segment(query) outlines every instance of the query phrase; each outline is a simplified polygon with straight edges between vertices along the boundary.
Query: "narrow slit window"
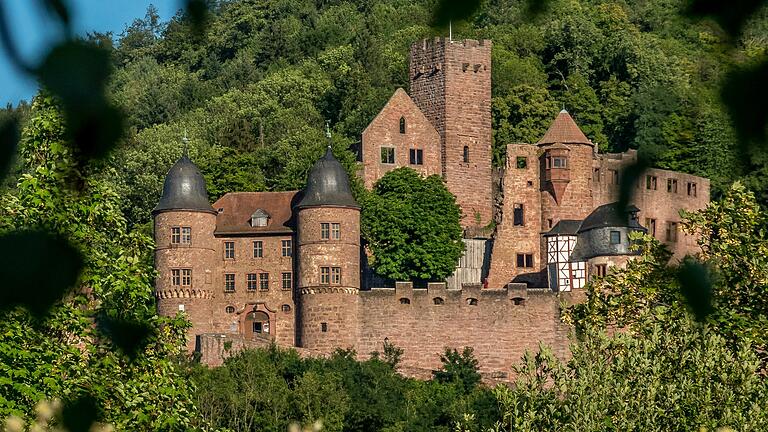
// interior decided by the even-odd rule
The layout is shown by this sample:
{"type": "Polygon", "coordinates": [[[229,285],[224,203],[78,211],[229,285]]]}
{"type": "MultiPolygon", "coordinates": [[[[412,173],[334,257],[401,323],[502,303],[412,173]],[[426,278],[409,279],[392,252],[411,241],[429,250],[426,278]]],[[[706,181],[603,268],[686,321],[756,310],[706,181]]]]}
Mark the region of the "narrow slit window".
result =
{"type": "Polygon", "coordinates": [[[524,226],[524,205],[521,203],[515,203],[513,210],[513,226],[524,226]]]}
{"type": "Polygon", "coordinates": [[[399,130],[401,134],[405,134],[406,132],[406,119],[403,117],[401,117],[399,121],[399,130]]]}
{"type": "Polygon", "coordinates": [[[470,151],[469,146],[464,146],[463,151],[463,162],[465,163],[469,163],[470,161],[470,151]]]}

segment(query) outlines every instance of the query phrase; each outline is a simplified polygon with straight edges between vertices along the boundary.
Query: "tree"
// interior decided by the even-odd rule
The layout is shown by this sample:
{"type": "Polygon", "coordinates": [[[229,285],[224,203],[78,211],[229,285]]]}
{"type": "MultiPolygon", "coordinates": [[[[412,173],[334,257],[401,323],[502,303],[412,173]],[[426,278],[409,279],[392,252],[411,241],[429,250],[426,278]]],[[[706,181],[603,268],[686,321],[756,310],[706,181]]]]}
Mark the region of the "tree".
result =
{"type": "Polygon", "coordinates": [[[440,356],[442,364],[442,369],[432,372],[435,380],[442,383],[456,383],[466,393],[470,392],[480,383],[481,377],[478,371],[478,361],[474,356],[472,347],[465,347],[461,353],[454,349],[446,348],[445,352],[440,356]]]}
{"type": "MultiPolygon", "coordinates": [[[[28,281],[66,279],[74,270],[77,282],[73,290],[47,310],[2,306],[0,313],[0,331],[3,335],[0,351],[0,418],[13,414],[30,415],[39,400],[58,398],[68,402],[83,401],[84,409],[77,414],[84,419],[99,417],[120,429],[145,430],[186,430],[196,411],[191,399],[191,387],[177,358],[182,355],[186,322],[180,319],[159,319],[155,313],[152,285],[154,277],[151,261],[151,239],[136,232],[129,232],[116,195],[105,183],[91,176],[98,166],[77,164],[73,146],[66,139],[66,127],[54,99],[44,94],[34,98],[32,117],[23,134],[22,150],[25,172],[19,179],[16,191],[0,197],[0,230],[5,245],[11,235],[25,235],[30,243],[26,251],[11,251],[27,261],[14,270],[28,281]],[[54,273],[36,277],[30,273],[34,240],[48,235],[65,238],[72,247],[37,251],[42,258],[51,253],[48,269],[54,273]],[[76,262],[77,255],[83,265],[78,277],[76,262]],[[28,234],[36,232],[48,234],[40,237],[28,234]]],[[[32,283],[40,291],[33,295],[48,296],[41,283],[32,283]]],[[[13,280],[6,275],[4,280],[10,284],[13,280]]]]}
{"type": "Polygon", "coordinates": [[[362,208],[361,228],[362,234],[373,255],[371,263],[377,274],[396,280],[441,280],[452,273],[464,249],[460,219],[460,209],[440,177],[435,175],[423,178],[415,171],[409,168],[398,168],[384,175],[375,185],[371,194],[364,194],[361,200],[362,208]]]}

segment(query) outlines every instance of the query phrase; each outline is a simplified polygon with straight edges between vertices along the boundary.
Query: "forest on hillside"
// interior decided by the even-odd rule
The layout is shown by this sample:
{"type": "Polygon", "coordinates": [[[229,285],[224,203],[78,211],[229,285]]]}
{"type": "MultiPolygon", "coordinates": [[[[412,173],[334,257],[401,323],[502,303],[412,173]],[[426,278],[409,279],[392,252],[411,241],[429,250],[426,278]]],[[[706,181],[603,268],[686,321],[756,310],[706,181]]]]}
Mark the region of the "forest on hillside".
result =
{"type": "MultiPolygon", "coordinates": [[[[130,225],[146,224],[158,197],[164,174],[181,153],[183,136],[189,137],[190,154],[205,173],[212,199],[231,191],[288,190],[302,188],[307,171],[326,143],[322,133],[327,119],[333,127],[335,151],[352,171],[355,157],[351,151],[363,130],[398,86],[408,89],[407,58],[411,42],[443,33],[430,27],[435,0],[327,0],[220,0],[208,2],[207,32],[201,37],[183,12],[163,23],[152,6],[119,35],[93,33],[87,37],[110,49],[114,73],[107,87],[109,96],[127,115],[127,131],[103,175],[117,190],[130,225]]],[[[768,161],[765,155],[742,147],[720,97],[720,84],[731,67],[757,62],[765,56],[768,39],[768,13],[765,8],[755,14],[735,41],[711,19],[692,20],[683,13],[687,0],[552,0],[538,13],[530,13],[527,1],[489,0],[467,21],[453,24],[453,38],[493,39],[493,91],[494,164],[503,164],[506,143],[538,141],[560,108],[566,107],[584,131],[604,152],[636,148],[658,166],[711,178],[715,198],[733,181],[741,178],[765,203],[768,198],[768,161]]],[[[9,112],[24,116],[25,106],[9,112]]]]}

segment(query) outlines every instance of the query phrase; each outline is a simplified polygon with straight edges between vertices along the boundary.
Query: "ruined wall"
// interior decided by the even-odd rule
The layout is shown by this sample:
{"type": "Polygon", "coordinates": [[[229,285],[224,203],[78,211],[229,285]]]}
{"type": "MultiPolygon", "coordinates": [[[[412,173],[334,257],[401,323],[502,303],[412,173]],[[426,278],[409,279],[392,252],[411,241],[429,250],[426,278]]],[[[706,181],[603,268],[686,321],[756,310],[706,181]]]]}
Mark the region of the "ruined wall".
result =
{"type": "Polygon", "coordinates": [[[398,167],[409,167],[426,176],[435,174],[442,175],[441,162],[440,136],[429,121],[405,92],[401,89],[397,89],[386,105],[368,126],[362,134],[362,155],[363,169],[362,176],[366,187],[370,189],[378,179],[388,172],[398,167]],[[394,148],[394,164],[381,163],[381,147],[389,147],[394,148]],[[410,164],[410,149],[420,149],[423,155],[422,164],[410,164]],[[401,133],[400,126],[400,118],[405,119],[405,133],[401,133]]]}
{"type": "Polygon", "coordinates": [[[511,282],[531,282],[533,286],[542,286],[543,281],[539,281],[539,273],[546,263],[546,258],[543,253],[541,231],[546,229],[541,227],[541,187],[539,158],[540,150],[535,146],[527,144],[512,144],[507,147],[507,158],[505,172],[502,182],[504,197],[502,207],[501,222],[497,224],[490,261],[488,284],[489,288],[500,288],[511,282]],[[531,254],[534,258],[533,268],[518,267],[516,260],[517,254],[531,254]],[[523,226],[514,226],[514,208],[515,204],[523,204],[523,226]],[[518,158],[525,158],[525,167],[518,167],[518,158]]]}
{"type": "Polygon", "coordinates": [[[375,289],[360,292],[360,309],[358,353],[365,354],[375,351],[381,352],[385,338],[390,342],[404,349],[402,363],[405,368],[436,369],[440,367],[439,356],[446,347],[461,349],[465,346],[473,347],[482,372],[508,374],[512,364],[517,363],[526,350],[537,350],[539,341],[552,347],[558,355],[567,355],[569,328],[561,323],[559,301],[575,302],[583,292],[554,294],[548,290],[526,290],[522,284],[515,284],[512,289],[493,290],[467,286],[461,290],[447,290],[444,284],[429,284],[427,289],[413,289],[411,283],[397,283],[394,289],[375,289]],[[435,297],[442,299],[443,304],[435,304],[435,297]]]}

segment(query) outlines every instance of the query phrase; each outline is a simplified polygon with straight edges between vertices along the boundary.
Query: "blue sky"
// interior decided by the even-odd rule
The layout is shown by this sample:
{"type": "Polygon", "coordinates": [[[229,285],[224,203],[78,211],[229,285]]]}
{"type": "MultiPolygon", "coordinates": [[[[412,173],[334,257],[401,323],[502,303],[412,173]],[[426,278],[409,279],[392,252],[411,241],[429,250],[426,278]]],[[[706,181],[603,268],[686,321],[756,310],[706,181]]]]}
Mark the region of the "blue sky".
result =
{"type": "MultiPolygon", "coordinates": [[[[144,17],[147,8],[151,3],[157,8],[163,21],[168,20],[181,6],[182,0],[64,0],[69,7],[74,29],[79,35],[90,31],[111,32],[118,36],[134,19],[144,17]]],[[[41,0],[1,0],[3,4],[7,22],[11,23],[11,30],[15,45],[28,61],[38,62],[56,41],[60,40],[61,34],[56,22],[49,18],[47,11],[40,7],[41,0]]],[[[36,82],[9,63],[4,47],[0,52],[0,107],[5,107],[8,102],[15,104],[22,99],[30,100],[37,90],[36,82]]]]}

